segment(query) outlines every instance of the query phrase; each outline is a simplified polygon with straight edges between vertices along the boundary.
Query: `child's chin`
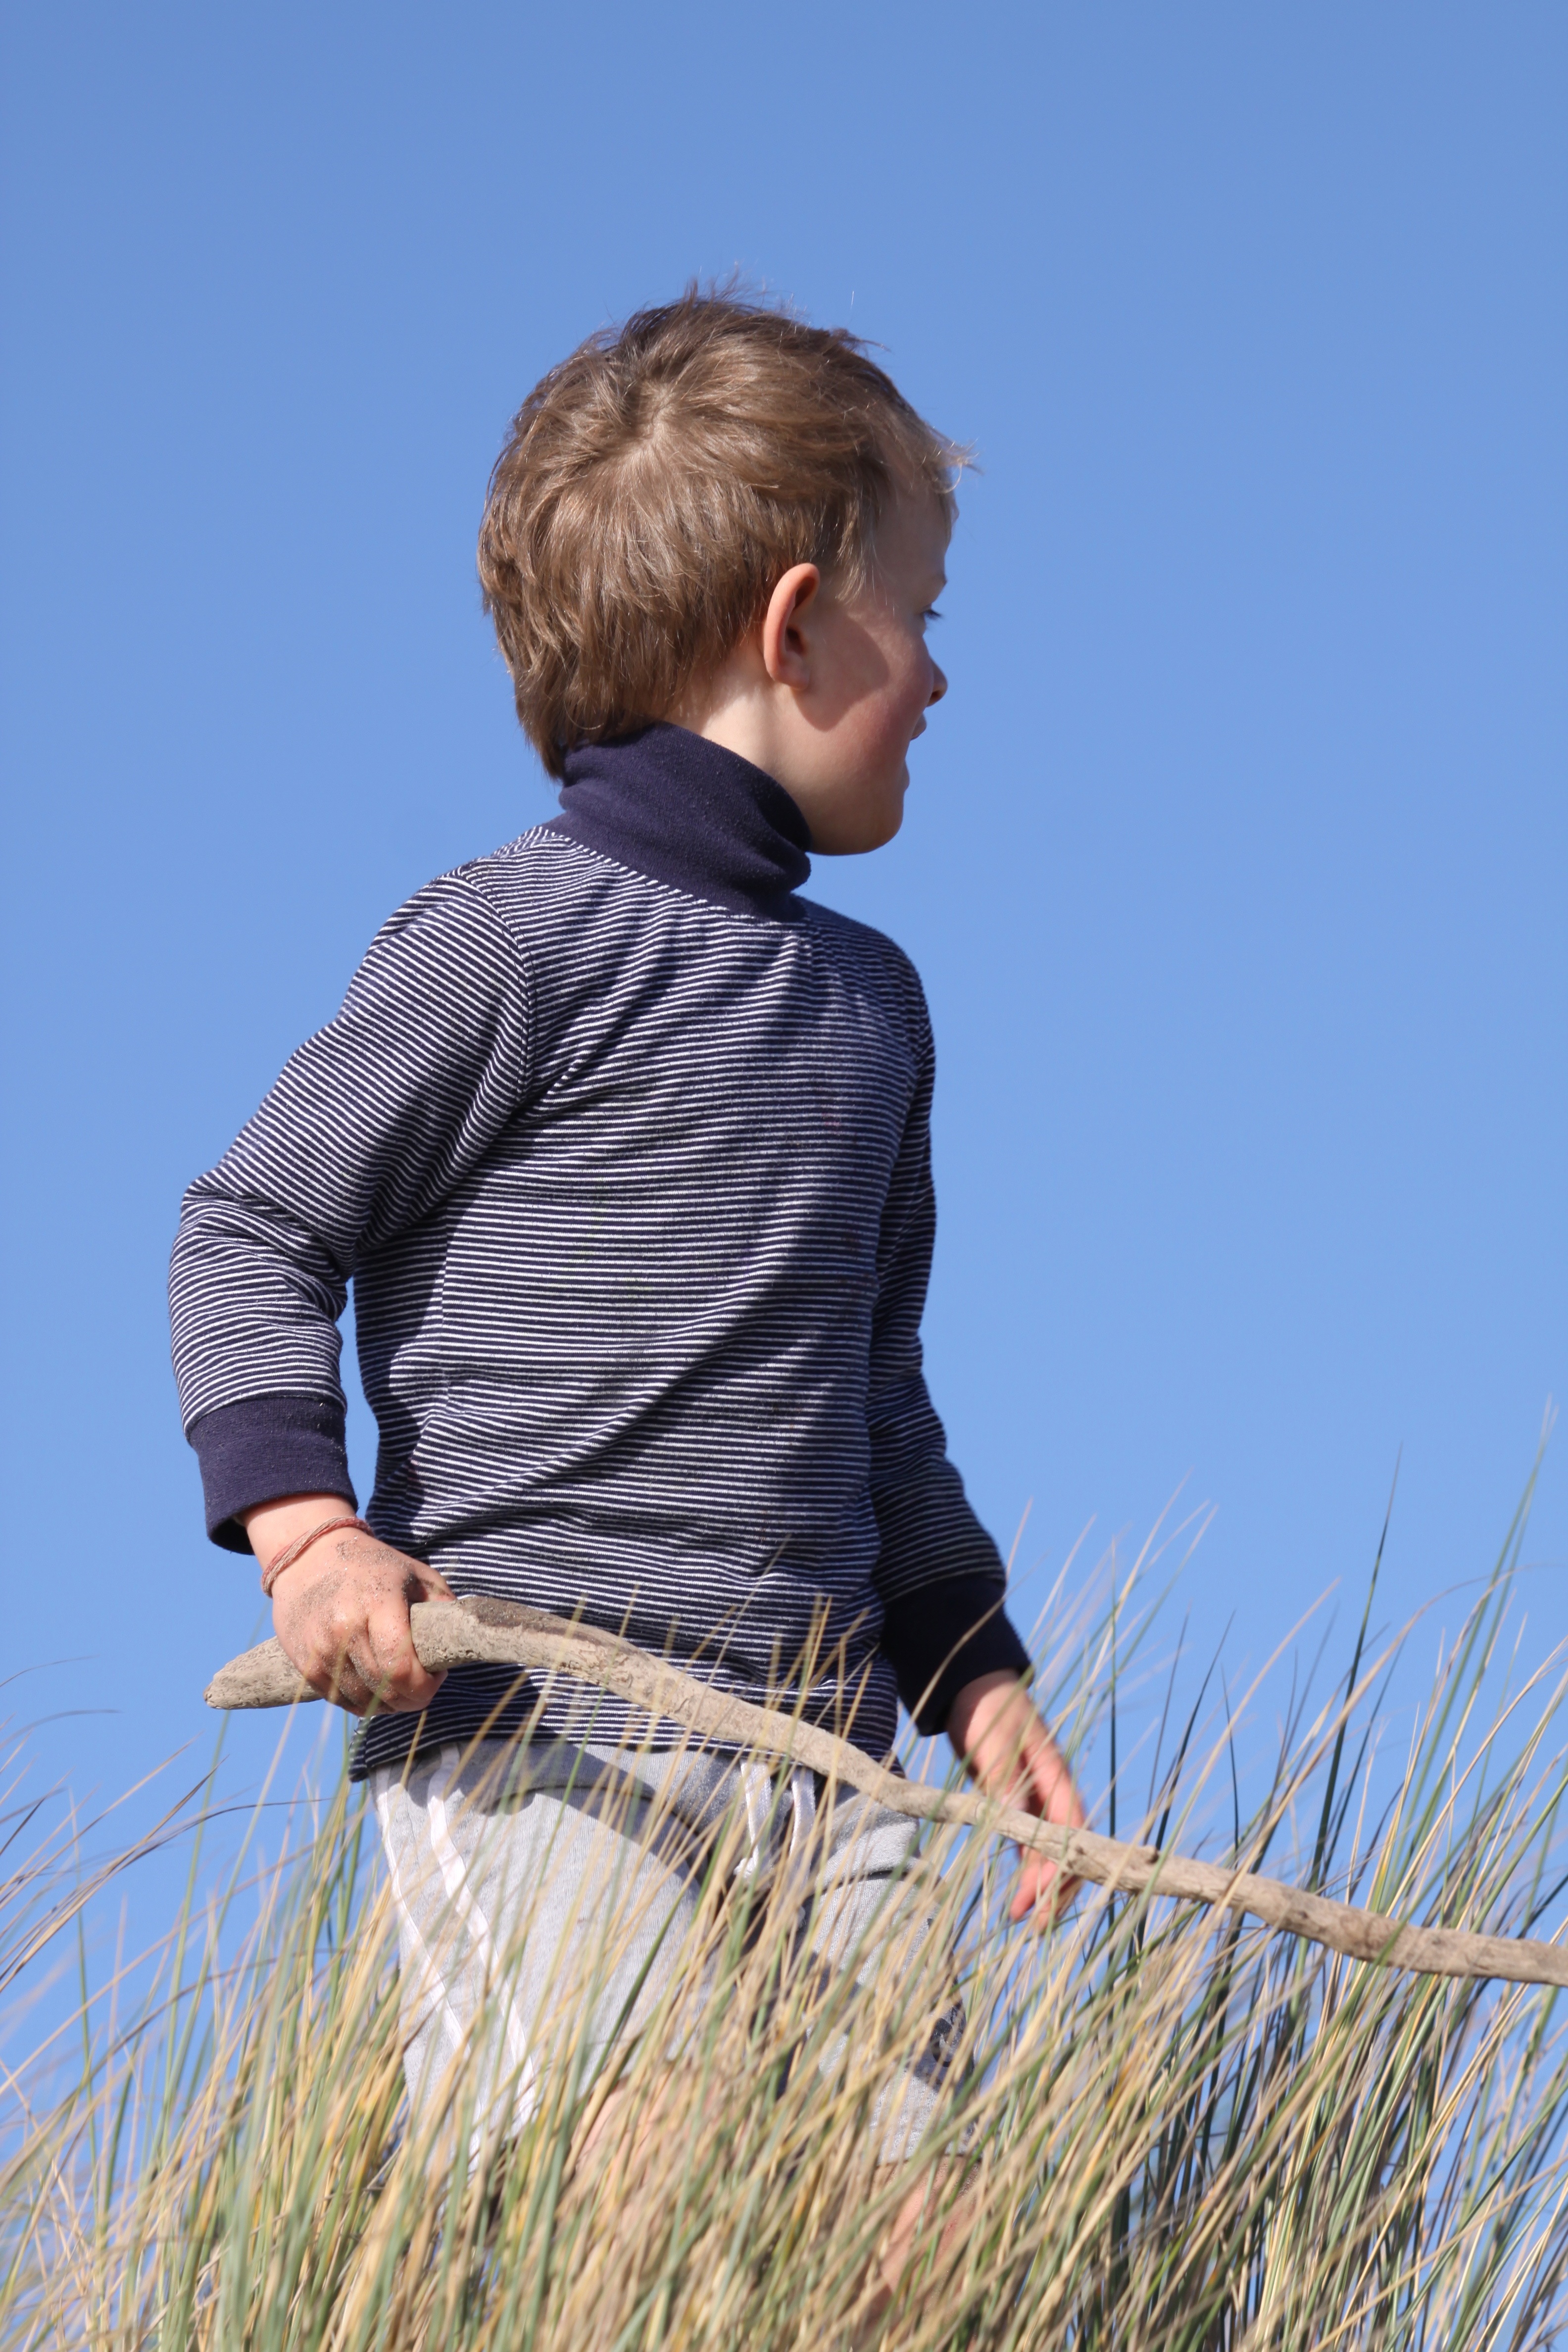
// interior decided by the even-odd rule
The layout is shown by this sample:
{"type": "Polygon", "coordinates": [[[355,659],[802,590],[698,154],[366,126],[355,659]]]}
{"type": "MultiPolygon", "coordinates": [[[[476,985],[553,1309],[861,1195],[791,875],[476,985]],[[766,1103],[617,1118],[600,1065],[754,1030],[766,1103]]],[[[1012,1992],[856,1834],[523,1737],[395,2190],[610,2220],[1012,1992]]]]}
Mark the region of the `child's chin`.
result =
{"type": "Polygon", "coordinates": [[[874,832],[874,837],[868,839],[866,846],[868,850],[884,846],[896,836],[901,828],[904,812],[901,797],[882,815],[874,832]]]}

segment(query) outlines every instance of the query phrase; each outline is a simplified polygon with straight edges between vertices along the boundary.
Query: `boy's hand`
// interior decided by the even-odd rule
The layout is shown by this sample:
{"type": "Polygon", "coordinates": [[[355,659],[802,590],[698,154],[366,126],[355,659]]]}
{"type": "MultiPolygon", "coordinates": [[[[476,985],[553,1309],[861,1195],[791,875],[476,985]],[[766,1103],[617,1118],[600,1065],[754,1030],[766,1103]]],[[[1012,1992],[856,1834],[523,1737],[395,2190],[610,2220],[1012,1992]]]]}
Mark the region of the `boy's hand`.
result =
{"type": "MultiPolygon", "coordinates": [[[[345,1528],[321,1538],[282,1571],[273,1586],[274,1633],[290,1661],[317,1694],[362,1717],[374,1704],[384,1712],[418,1712],[428,1705],[445,1676],[426,1672],[413,1649],[408,1612],[413,1601],[456,1599],[439,1572],[356,1529],[345,1528]]],[[[350,1508],[340,1497],[291,1496],[242,1515],[257,1557],[268,1560],[314,1526],[350,1508]]]]}
{"type": "MultiPolygon", "coordinates": [[[[1088,1819],[1066,1761],[1031,1701],[1026,1685],[1011,1672],[1002,1671],[978,1677],[961,1689],[952,1707],[946,1727],[949,1739],[984,1793],[1055,1823],[1081,1828],[1088,1819]]],[[[1010,1917],[1018,1922],[1037,1909],[1043,1924],[1060,1916],[1079,1885],[1042,1854],[1024,1853],[1010,1917]]]]}

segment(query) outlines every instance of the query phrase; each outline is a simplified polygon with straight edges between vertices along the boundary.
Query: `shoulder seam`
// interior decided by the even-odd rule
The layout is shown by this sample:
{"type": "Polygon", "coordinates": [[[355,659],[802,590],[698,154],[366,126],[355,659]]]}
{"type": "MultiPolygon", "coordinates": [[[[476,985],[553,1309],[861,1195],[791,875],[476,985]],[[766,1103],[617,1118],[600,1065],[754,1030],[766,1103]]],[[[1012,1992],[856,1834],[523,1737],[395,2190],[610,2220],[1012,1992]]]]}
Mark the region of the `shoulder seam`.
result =
{"type": "MultiPolygon", "coordinates": [[[[468,866],[449,869],[424,887],[430,892],[450,884],[480,908],[504,941],[516,971],[525,1015],[528,1065],[514,1091],[514,1108],[521,1108],[532,1078],[538,1032],[537,986],[533,964],[526,947],[509,920],[473,876],[468,866]]],[[[470,862],[475,865],[486,862],[483,858],[470,862]]]]}

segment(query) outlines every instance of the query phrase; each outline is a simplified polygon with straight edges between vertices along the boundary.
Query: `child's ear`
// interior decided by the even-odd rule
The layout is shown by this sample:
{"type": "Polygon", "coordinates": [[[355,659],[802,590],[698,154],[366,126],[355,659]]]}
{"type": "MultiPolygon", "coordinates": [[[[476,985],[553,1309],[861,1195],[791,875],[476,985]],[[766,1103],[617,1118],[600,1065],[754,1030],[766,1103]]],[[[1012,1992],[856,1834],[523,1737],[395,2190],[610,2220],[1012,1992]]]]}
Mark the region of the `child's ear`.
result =
{"type": "Polygon", "coordinates": [[[810,562],[794,566],[781,577],[772,594],[763,625],[762,649],[764,667],[772,681],[798,689],[810,685],[811,623],[821,582],[819,568],[810,562]]]}

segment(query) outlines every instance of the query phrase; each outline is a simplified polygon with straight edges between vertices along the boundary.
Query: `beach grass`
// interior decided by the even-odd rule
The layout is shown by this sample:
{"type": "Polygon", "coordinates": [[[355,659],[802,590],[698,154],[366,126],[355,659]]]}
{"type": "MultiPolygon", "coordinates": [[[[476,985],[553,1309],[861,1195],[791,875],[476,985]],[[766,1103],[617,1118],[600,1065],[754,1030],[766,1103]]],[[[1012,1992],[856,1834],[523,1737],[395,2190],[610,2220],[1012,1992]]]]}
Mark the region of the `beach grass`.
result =
{"type": "MultiPolygon", "coordinates": [[[[405,2095],[395,1934],[363,1792],[342,1780],[279,1853],[259,1858],[263,1822],[216,1877],[195,1838],[186,1903],[153,1968],[84,1991],[76,2063],[53,2053],[9,2074],[0,2201],[0,2351],[227,2352],[653,2352],[656,2347],[831,2352],[833,2347],[1527,2347],[1568,2337],[1568,2058],[1559,1998],[1547,1990],[1413,1975],[1353,1962],[1226,1913],[1091,1890],[1044,1933],[1007,1922],[1011,1855],[978,1832],[936,1830],[854,1964],[827,1969],[803,1957],[797,1890],[743,1871],[747,1824],[729,1822],[707,1854],[697,1920],[651,2019],[605,2054],[588,2042],[596,1982],[563,1983],[524,2087],[490,2016],[415,2115],[405,2095]],[[878,2165],[878,2120],[952,1996],[956,1969],[969,2024],[936,2129],[908,2163],[878,2165]],[[929,2200],[891,2299],[880,2258],[917,2183],[929,2200]]],[[[1356,1642],[1331,1696],[1288,1703],[1262,1777],[1238,1760],[1261,1734],[1262,1700],[1229,1707],[1209,1689],[1182,1721],[1165,1723],[1139,1806],[1119,1768],[1119,1832],[1262,1867],[1412,1922],[1548,1934],[1561,1917],[1563,1665],[1516,1641],[1515,1539],[1400,1731],[1397,1760],[1377,1745],[1384,1660],[1356,1642]]],[[[1046,1677],[1052,1715],[1084,1751],[1107,1752],[1114,1690],[1125,1748],[1127,1595],[1046,1677]]],[[[0,1976],[20,1977],[72,1928],[61,1852],[17,1819],[7,1862],[0,1976]]]]}

